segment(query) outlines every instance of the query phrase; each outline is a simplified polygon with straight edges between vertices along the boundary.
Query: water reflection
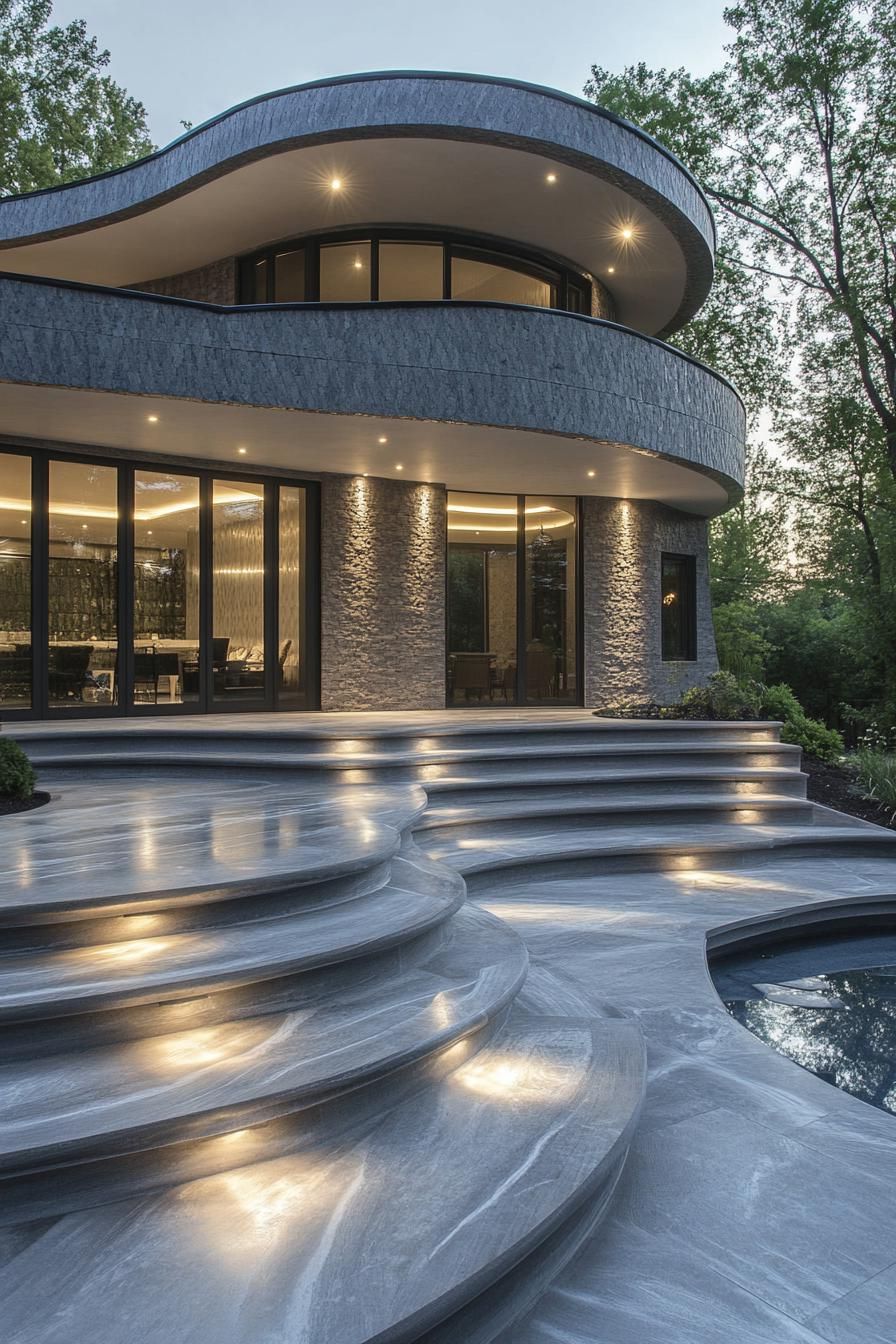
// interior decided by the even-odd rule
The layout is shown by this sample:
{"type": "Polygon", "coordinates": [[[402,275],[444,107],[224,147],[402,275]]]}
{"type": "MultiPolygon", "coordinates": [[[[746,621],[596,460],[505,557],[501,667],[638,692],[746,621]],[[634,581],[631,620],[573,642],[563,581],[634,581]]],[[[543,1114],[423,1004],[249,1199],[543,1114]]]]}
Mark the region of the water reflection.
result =
{"type": "MultiPolygon", "coordinates": [[[[877,952],[887,957],[886,962],[818,973],[818,965],[842,964],[843,953],[816,946],[812,974],[806,974],[814,949],[804,949],[801,956],[785,952],[724,963],[714,971],[716,986],[729,1013],[752,1033],[779,1052],[826,1081],[880,1109],[896,1115],[896,958],[890,938],[877,952]]],[[[857,960],[870,961],[867,945],[857,960]]]]}

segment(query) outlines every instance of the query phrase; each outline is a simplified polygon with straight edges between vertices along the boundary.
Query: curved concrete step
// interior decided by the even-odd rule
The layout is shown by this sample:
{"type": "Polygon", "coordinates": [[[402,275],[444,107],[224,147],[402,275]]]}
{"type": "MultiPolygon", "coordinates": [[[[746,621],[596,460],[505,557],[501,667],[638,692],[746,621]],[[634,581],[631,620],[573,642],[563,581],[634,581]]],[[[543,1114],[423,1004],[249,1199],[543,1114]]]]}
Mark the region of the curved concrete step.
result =
{"type": "Polygon", "coordinates": [[[465,804],[434,802],[417,824],[415,833],[437,843],[443,839],[449,844],[452,827],[463,827],[465,835],[474,834],[499,822],[516,830],[547,818],[556,818],[591,827],[655,824],[713,821],[734,823],[738,821],[812,823],[813,804],[805,800],[764,794],[753,794],[742,796],[693,793],[646,795],[620,798],[599,793],[596,797],[582,790],[556,788],[549,791],[526,790],[516,797],[509,793],[497,800],[491,796],[465,804]]]}
{"type": "Polygon", "coordinates": [[[0,1065],[0,1172],[41,1170],[71,1162],[229,1132],[298,1110],[444,1049],[501,1014],[526,977],[527,955],[523,942],[506,924],[468,904],[447,924],[443,940],[421,939],[419,959],[410,947],[400,967],[388,962],[382,973],[358,982],[350,972],[332,973],[297,988],[291,1011],[151,1038],[0,1065]]]}
{"type": "MultiPolygon", "coordinates": [[[[55,798],[47,807],[6,819],[0,839],[0,927],[72,923],[82,919],[170,913],[170,921],[153,926],[176,928],[209,921],[208,908],[218,906],[220,918],[247,918],[239,903],[280,900],[282,909],[351,895],[378,864],[387,864],[397,851],[401,836],[425,809],[425,793],[415,786],[362,789],[316,788],[306,780],[229,779],[219,774],[163,771],[142,772],[137,779],[112,779],[86,765],[77,776],[52,776],[44,782],[55,798]],[[233,901],[233,914],[223,908],[233,901]]],[[[110,923],[104,937],[133,939],[135,926],[110,923]]]]}
{"type": "Polygon", "coordinates": [[[686,826],[594,827],[586,816],[580,825],[571,818],[568,825],[531,823],[516,828],[510,823],[474,828],[468,837],[461,827],[447,828],[430,842],[425,831],[419,837],[428,855],[466,875],[510,867],[587,859],[600,860],[602,871],[696,867],[704,860],[715,865],[739,861],[745,854],[786,853],[796,855],[874,852],[893,842],[892,831],[864,823],[833,825],[817,819],[801,826],[707,823],[686,826]]]}
{"type": "Polygon", "coordinates": [[[606,769],[598,761],[592,769],[579,771],[573,776],[565,769],[555,765],[535,770],[509,784],[490,773],[471,772],[454,780],[434,780],[426,784],[427,806],[419,825],[444,808],[468,805],[474,810],[484,797],[487,805],[531,796],[542,797],[549,788],[594,797],[623,798],[695,792],[717,796],[765,794],[769,796],[806,798],[807,778],[796,766],[759,768],[741,767],[693,767],[671,759],[661,771],[635,765],[606,769]]]}
{"type": "Polygon", "coordinates": [[[403,855],[393,861],[390,881],[370,895],[273,919],[95,946],[10,954],[0,959],[0,1024],[41,1020],[176,1000],[285,976],[362,957],[412,939],[449,918],[464,901],[464,884],[456,874],[420,856],[408,845],[403,855]]]}
{"type": "MultiPolygon", "coordinates": [[[[747,760],[771,765],[790,760],[799,761],[801,748],[775,740],[753,738],[635,739],[607,741],[598,736],[592,741],[567,743],[552,737],[534,744],[518,744],[512,736],[500,742],[473,741],[470,745],[441,744],[389,753],[353,750],[354,745],[335,743],[329,752],[310,752],[292,747],[289,742],[272,743],[256,737],[241,745],[215,739],[190,744],[189,768],[226,766],[235,770],[260,769],[304,769],[326,775],[334,772],[355,777],[351,782],[364,783],[394,778],[424,782],[427,776],[418,772],[436,767],[461,766],[470,762],[509,761],[524,765],[530,761],[579,761],[597,758],[607,761],[641,759],[658,764],[675,756],[701,761],[729,763],[747,760]]],[[[29,755],[41,770],[71,768],[79,762],[101,767],[152,768],[170,763],[183,765],[183,744],[162,736],[131,742],[126,737],[112,742],[50,741],[29,755]]]]}
{"type": "Polygon", "coordinates": [[[305,1340],[320,1344],[400,1344],[418,1339],[508,1274],[614,1183],[628,1147],[643,1093],[644,1048],[637,1024],[620,1018],[585,1021],[524,1018],[513,1020],[465,1063],[390,1109],[359,1121],[348,1099],[333,1104],[344,1113],[326,1137],[298,1135],[291,1154],[155,1193],[64,1216],[40,1228],[0,1275],[0,1307],[11,1344],[68,1344],[74,1339],[120,1344],[138,1320],[143,1344],[167,1344],[186,1337],[194,1344],[255,1344],[266,1338],[305,1340]],[[79,1245],[76,1285],[68,1246],[79,1245]]]}
{"type": "Polygon", "coordinates": [[[382,760],[436,750],[463,751],[504,747],[510,740],[521,747],[541,748],[552,740],[571,747],[596,743],[673,742],[677,740],[728,740],[779,741],[781,724],[773,721],[739,721],[623,720],[603,718],[572,708],[543,713],[521,710],[474,712],[447,710],[440,716],[430,712],[392,716],[390,722],[375,714],[330,714],[252,715],[249,728],[242,715],[225,724],[220,717],[211,724],[206,716],[179,716],[175,719],[134,719],[10,724],[7,730],[25,745],[33,758],[43,760],[46,748],[76,750],[86,756],[93,750],[117,750],[116,744],[127,743],[139,749],[174,742],[188,742],[191,752],[219,744],[236,754],[261,744],[268,752],[324,756],[345,751],[382,760]]]}

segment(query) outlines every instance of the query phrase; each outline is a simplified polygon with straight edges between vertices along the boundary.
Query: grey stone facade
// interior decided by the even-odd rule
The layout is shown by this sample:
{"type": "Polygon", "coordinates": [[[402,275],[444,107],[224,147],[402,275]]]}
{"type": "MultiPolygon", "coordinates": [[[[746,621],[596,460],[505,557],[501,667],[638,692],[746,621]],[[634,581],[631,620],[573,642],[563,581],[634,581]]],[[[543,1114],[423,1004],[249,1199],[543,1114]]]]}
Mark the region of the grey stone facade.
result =
{"type": "Polygon", "coordinates": [[[522,429],[628,445],[707,473],[738,497],[743,478],[744,410],[736,392],[724,378],[660,341],[620,327],[549,309],[462,303],[419,305],[364,304],[354,307],[204,308],[132,293],[7,277],[0,280],[0,381],[174,397],[208,402],[453,422],[522,429]]]}
{"type": "Polygon", "coordinates": [[[223,305],[231,305],[237,302],[237,271],[235,258],[225,258],[186,272],[145,282],[135,283],[127,287],[138,291],[149,292],[165,296],[223,305]]]}
{"type": "Polygon", "coordinates": [[[446,491],[441,486],[372,478],[332,476],[323,478],[321,490],[321,708],[325,710],[412,710],[445,708],[445,627],[446,491]]]}
{"type": "Polygon", "coordinates": [[[600,708],[628,699],[671,702],[690,686],[703,683],[718,668],[710,605],[708,563],[708,523],[704,520],[653,502],[588,497],[583,500],[583,626],[585,706],[600,708]],[[697,659],[693,662],[663,662],[661,648],[661,555],[664,551],[696,557],[697,595],[697,659]]]}
{"type": "Polygon", "coordinates": [[[400,72],[320,81],[256,98],[202,125],[164,149],[132,165],[73,184],[4,201],[0,213],[0,245],[93,227],[145,212],[261,156],[311,143],[337,142],[347,137],[442,136],[542,152],[621,188],[642,202],[665,223],[678,241],[688,261],[688,282],[671,331],[686,322],[702,304],[711,285],[715,230],[708,203],[688,170],[647,134],[590,103],[546,88],[486,77],[400,72]]]}

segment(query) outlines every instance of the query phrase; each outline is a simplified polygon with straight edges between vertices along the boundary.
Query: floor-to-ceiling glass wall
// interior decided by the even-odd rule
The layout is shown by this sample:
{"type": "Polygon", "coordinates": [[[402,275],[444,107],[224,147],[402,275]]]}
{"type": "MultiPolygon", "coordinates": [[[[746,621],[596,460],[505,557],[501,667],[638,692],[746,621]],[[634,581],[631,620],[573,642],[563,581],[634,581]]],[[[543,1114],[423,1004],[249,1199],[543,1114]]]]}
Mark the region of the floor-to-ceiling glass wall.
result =
{"type": "Polygon", "coordinates": [[[447,572],[448,576],[447,689],[449,704],[513,703],[516,698],[517,653],[517,497],[449,492],[447,572]]]}
{"type": "Polygon", "coordinates": [[[577,676],[577,507],[575,498],[448,492],[448,538],[447,701],[452,706],[557,703],[577,703],[579,692],[577,676]]]}
{"type": "Polygon", "coordinates": [[[576,562],[576,503],[573,498],[549,496],[525,496],[525,697],[530,703],[545,700],[575,703],[577,697],[576,674],[577,641],[576,562]]]}
{"type": "Polygon", "coordinates": [[[133,705],[169,706],[179,704],[198,705],[200,697],[200,480],[197,475],[138,469],[134,471],[133,622],[133,705]]]}
{"type": "Polygon", "coordinates": [[[48,641],[47,660],[48,702],[50,709],[112,704],[117,694],[119,601],[118,580],[118,469],[114,466],[51,458],[48,477],[48,641]]]}
{"type": "Polygon", "coordinates": [[[216,479],[213,483],[213,528],[212,532],[213,696],[217,703],[251,703],[265,700],[265,494],[262,482],[216,479]]]}
{"type": "Polygon", "coordinates": [[[299,483],[218,475],[197,467],[177,468],[22,451],[0,453],[0,714],[69,714],[174,713],[215,709],[313,707],[316,700],[316,623],[308,614],[316,608],[316,567],[308,561],[316,539],[316,487],[299,483]]]}
{"type": "Polygon", "coordinates": [[[2,453],[0,457],[0,529],[2,533],[0,544],[0,707],[29,710],[32,702],[32,645],[31,570],[32,500],[31,459],[25,455],[2,453]]]}

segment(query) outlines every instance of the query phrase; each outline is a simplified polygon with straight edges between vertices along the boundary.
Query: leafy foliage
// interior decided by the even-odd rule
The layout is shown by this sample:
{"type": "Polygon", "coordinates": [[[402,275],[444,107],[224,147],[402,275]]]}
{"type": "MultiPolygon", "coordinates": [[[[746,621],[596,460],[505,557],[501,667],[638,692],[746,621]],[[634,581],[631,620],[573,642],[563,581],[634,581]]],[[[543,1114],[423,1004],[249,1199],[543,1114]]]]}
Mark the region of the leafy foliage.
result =
{"type": "MultiPolygon", "coordinates": [[[[896,13],[890,0],[741,0],[724,11],[733,33],[724,68],[705,77],[636,65],[615,76],[595,66],[585,94],[647,127],[691,166],[721,212],[723,269],[719,298],[727,299],[728,273],[736,279],[730,299],[750,293],[751,280],[772,279],[783,294],[795,296],[799,324],[832,339],[845,338],[854,375],[884,434],[885,459],[896,477],[896,255],[892,244],[896,221],[896,158],[892,148],[896,115],[896,13]]],[[[745,314],[743,335],[735,331],[732,351],[750,396],[761,393],[770,325],[761,317],[752,333],[753,314],[745,314]],[[758,335],[760,346],[751,349],[751,336],[758,335]]],[[[768,304],[770,289],[759,284],[755,294],[761,305],[768,304]]],[[[725,322],[712,324],[724,344],[725,322]]]]}
{"type": "Polygon", "coordinates": [[[763,717],[782,722],[784,726],[781,735],[783,741],[800,746],[804,752],[826,762],[833,763],[841,758],[845,750],[842,736],[835,730],[828,728],[821,721],[808,716],[790,687],[781,683],[762,688],[761,705],[763,717]]]}
{"type": "Polygon", "coordinates": [[[0,738],[0,796],[25,799],[31,798],[34,790],[35,775],[29,759],[17,742],[7,738],[0,738]]]}
{"type": "Polygon", "coordinates": [[[875,726],[871,726],[863,735],[849,763],[855,774],[857,791],[865,798],[878,803],[890,813],[891,823],[896,814],[896,732],[885,733],[875,726]]]}
{"type": "Polygon", "coordinates": [[[0,0],[0,195],[25,192],[75,180],[86,175],[117,167],[154,149],[148,134],[145,108],[104,72],[111,58],[88,33],[84,21],[76,20],[63,27],[51,26],[52,0],[0,0]]]}

